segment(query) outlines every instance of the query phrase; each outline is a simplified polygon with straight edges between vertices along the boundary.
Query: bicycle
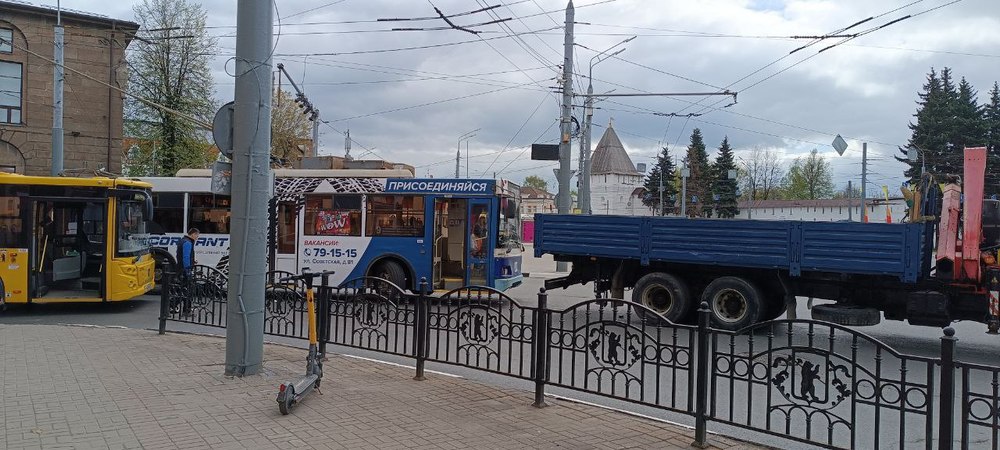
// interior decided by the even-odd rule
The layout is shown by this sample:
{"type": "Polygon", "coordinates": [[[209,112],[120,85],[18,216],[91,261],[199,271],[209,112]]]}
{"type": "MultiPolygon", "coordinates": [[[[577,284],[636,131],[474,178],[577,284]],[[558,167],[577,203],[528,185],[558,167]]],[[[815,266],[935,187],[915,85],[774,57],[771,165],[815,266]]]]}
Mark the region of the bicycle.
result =
{"type": "Polygon", "coordinates": [[[324,288],[328,286],[329,276],[335,271],[327,271],[312,273],[307,268],[303,268],[303,274],[282,278],[280,282],[287,282],[304,281],[306,289],[306,300],[308,324],[309,350],[307,358],[306,374],[297,381],[284,383],[279,386],[279,392],[276,399],[281,415],[287,415],[293,406],[299,402],[314,389],[321,394],[320,385],[322,378],[322,357],[319,353],[318,348],[317,328],[315,298],[313,287],[314,278],[322,277],[321,284],[324,288]]]}

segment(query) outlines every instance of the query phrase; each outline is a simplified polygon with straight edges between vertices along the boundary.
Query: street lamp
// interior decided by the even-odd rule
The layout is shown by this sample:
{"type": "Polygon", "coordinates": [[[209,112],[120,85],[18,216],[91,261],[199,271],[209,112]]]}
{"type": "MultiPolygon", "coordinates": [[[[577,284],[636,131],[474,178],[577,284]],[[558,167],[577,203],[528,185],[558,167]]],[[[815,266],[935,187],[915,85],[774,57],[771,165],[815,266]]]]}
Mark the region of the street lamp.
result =
{"type": "Polygon", "coordinates": [[[915,145],[910,144],[905,150],[909,161],[914,162],[919,158],[921,162],[921,175],[926,174],[926,152],[915,145]]]}
{"type": "Polygon", "coordinates": [[[589,214],[591,210],[590,172],[591,168],[590,154],[591,140],[591,128],[593,113],[593,92],[592,77],[593,67],[602,61],[624,52],[625,48],[619,49],[608,55],[607,52],[633,40],[637,36],[632,36],[600,52],[590,59],[588,77],[588,89],[585,104],[585,123],[583,132],[580,140],[579,177],[580,190],[578,199],[579,207],[583,213],[589,214]]]}
{"type": "MultiPolygon", "coordinates": [[[[458,140],[456,158],[456,163],[455,178],[459,178],[460,176],[461,145],[462,141],[476,136],[476,132],[482,129],[478,128],[465,133],[459,136],[458,140]]],[[[467,178],[468,176],[468,165],[469,163],[467,158],[467,178]]]]}

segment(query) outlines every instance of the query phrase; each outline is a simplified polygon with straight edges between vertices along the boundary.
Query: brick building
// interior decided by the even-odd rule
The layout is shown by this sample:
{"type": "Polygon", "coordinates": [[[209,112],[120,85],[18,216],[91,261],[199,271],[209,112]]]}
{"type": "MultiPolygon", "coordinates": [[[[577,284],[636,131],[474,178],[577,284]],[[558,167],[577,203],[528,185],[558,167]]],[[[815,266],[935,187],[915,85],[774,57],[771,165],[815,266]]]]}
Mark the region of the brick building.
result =
{"type": "MultiPolygon", "coordinates": [[[[123,94],[107,85],[126,87],[125,50],[138,28],[139,24],[64,9],[61,16],[64,29],[64,58],[65,70],[63,114],[64,146],[64,169],[104,169],[117,173],[121,170],[123,122],[123,94]],[[78,74],[74,70],[100,81],[94,81],[78,74]]],[[[53,114],[54,30],[57,11],[53,8],[17,2],[0,1],[0,170],[37,175],[50,174],[53,114]]]]}

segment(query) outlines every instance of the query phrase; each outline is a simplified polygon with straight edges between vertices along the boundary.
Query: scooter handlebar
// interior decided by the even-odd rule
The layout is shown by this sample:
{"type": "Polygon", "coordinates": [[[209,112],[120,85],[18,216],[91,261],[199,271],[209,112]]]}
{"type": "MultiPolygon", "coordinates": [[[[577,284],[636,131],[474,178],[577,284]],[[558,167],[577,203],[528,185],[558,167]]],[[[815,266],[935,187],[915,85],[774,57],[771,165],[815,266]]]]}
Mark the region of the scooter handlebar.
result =
{"type": "Polygon", "coordinates": [[[286,282],[303,281],[306,283],[308,288],[312,288],[312,283],[314,279],[334,274],[336,272],[332,270],[323,271],[319,272],[309,272],[304,270],[301,274],[285,277],[278,280],[280,282],[286,282]]]}

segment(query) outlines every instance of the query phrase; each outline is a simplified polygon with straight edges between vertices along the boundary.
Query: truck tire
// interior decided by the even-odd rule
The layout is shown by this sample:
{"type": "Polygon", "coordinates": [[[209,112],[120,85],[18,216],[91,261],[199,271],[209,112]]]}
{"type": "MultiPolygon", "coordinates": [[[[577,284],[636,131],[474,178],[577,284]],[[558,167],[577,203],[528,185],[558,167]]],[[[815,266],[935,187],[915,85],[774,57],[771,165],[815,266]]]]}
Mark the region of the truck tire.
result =
{"type": "Polygon", "coordinates": [[[702,295],[702,301],[707,302],[711,313],[712,324],[717,328],[730,331],[734,331],[757,323],[762,317],[765,312],[765,306],[764,299],[758,288],[751,282],[739,277],[725,276],[713,280],[705,289],[702,295]]]}
{"type": "Polygon", "coordinates": [[[812,319],[848,326],[873,326],[879,324],[881,319],[881,313],[876,309],[850,305],[836,304],[823,304],[819,305],[814,305],[811,310],[812,319]]]}
{"type": "Polygon", "coordinates": [[[642,305],[670,321],[676,323],[687,317],[691,309],[692,305],[689,289],[681,279],[667,273],[655,272],[641,277],[634,286],[632,294],[632,302],[642,305]]]}
{"type": "Polygon", "coordinates": [[[407,289],[406,278],[406,271],[402,265],[396,261],[392,260],[388,260],[378,264],[375,270],[373,270],[371,275],[389,281],[397,286],[401,289],[407,289]]]}

